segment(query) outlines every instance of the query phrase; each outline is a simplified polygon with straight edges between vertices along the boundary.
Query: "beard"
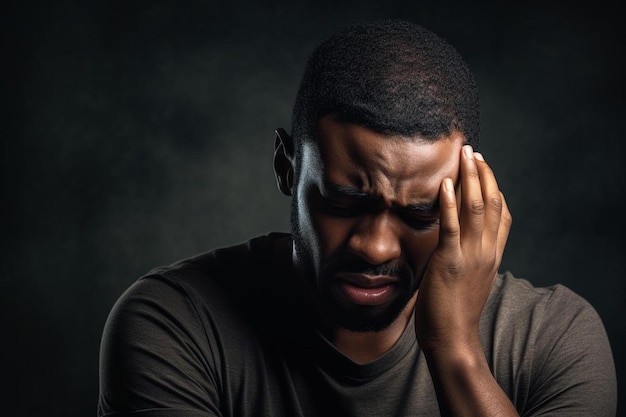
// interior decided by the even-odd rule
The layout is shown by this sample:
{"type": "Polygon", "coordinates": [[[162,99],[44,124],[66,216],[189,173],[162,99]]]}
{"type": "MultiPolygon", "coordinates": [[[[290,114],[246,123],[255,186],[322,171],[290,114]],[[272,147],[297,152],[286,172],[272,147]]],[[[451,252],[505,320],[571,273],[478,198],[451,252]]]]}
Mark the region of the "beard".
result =
{"type": "Polygon", "coordinates": [[[362,332],[377,332],[386,329],[397,319],[417,290],[419,285],[412,272],[408,267],[402,266],[397,263],[387,263],[379,265],[371,265],[354,256],[346,257],[338,256],[330,259],[321,270],[317,280],[319,293],[323,304],[337,325],[351,331],[362,332]],[[389,276],[397,279],[396,290],[396,295],[389,303],[379,306],[359,305],[346,302],[337,292],[337,275],[345,272],[377,276],[389,276]]]}
{"type": "Polygon", "coordinates": [[[345,251],[333,254],[316,268],[316,253],[320,253],[312,245],[312,240],[300,226],[300,213],[297,202],[297,194],[294,193],[291,206],[291,230],[296,254],[300,266],[317,291],[316,298],[324,315],[331,323],[348,330],[358,332],[376,332],[384,330],[396,320],[419,288],[423,272],[416,274],[406,264],[393,261],[379,265],[371,265],[359,257],[345,251]],[[384,275],[397,278],[397,295],[390,303],[380,306],[367,306],[348,303],[337,294],[337,274],[346,272],[358,273],[376,276],[384,275]]]}

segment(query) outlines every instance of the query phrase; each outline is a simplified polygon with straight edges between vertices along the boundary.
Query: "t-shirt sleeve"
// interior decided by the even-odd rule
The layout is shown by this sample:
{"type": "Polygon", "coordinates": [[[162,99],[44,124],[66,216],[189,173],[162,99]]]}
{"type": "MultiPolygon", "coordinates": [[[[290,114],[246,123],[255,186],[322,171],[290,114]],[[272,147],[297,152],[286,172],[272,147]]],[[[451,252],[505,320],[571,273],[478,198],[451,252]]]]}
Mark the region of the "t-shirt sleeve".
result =
{"type": "Polygon", "coordinates": [[[219,416],[218,382],[214,371],[216,367],[207,341],[206,332],[190,299],[180,287],[162,278],[155,276],[141,279],[131,286],[116,302],[104,326],[100,354],[100,390],[98,406],[98,416],[200,417],[219,416]]]}
{"type": "Polygon", "coordinates": [[[606,331],[600,318],[595,309],[586,301],[565,287],[557,285],[551,296],[544,300],[542,316],[543,325],[537,333],[535,343],[530,392],[524,416],[548,416],[615,417],[617,399],[616,376],[613,357],[606,331]]]}

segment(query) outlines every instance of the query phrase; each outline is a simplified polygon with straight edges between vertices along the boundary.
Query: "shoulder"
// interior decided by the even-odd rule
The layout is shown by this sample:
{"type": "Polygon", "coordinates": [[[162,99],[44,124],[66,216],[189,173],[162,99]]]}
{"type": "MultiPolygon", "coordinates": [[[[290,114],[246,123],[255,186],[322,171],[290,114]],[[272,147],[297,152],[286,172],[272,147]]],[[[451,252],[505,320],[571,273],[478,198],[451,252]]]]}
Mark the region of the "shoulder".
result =
{"type": "Polygon", "coordinates": [[[119,298],[111,311],[113,317],[144,316],[148,313],[154,317],[174,316],[189,322],[212,323],[207,315],[228,315],[226,310],[236,310],[243,307],[258,294],[259,277],[289,267],[290,254],[285,253],[291,241],[289,235],[280,233],[272,233],[267,235],[259,236],[244,242],[229,246],[218,248],[177,261],[169,265],[154,268],[129,286],[119,298]]]}
{"type": "Polygon", "coordinates": [[[569,288],[561,284],[543,287],[535,286],[527,280],[515,277],[508,272],[498,277],[484,311],[483,324],[492,333],[491,337],[498,337],[495,333],[508,334],[513,337],[506,338],[512,342],[532,344],[536,347],[545,344],[553,344],[562,343],[564,337],[576,339],[580,342],[604,341],[606,337],[602,321],[595,308],[583,297],[569,288]]]}
{"type": "Polygon", "coordinates": [[[572,409],[583,410],[587,415],[610,416],[614,412],[616,400],[616,377],[611,347],[602,321],[596,310],[586,299],[569,288],[560,284],[544,287],[535,286],[525,279],[516,278],[509,272],[498,277],[486,306],[482,323],[482,334],[493,369],[500,382],[512,396],[518,400],[518,406],[528,411],[529,415],[542,410],[572,409]]]}
{"type": "Polygon", "coordinates": [[[190,409],[216,412],[223,405],[222,390],[226,386],[231,374],[248,372],[258,362],[259,351],[247,348],[259,345],[258,333],[250,311],[255,311],[259,322],[264,311],[249,304],[255,291],[249,285],[271,259],[278,243],[287,237],[274,235],[256,238],[246,242],[196,255],[167,266],[156,268],[130,285],[118,299],[107,318],[102,335],[100,370],[101,377],[100,406],[101,411],[123,410],[129,407],[140,409],[190,409]],[[229,374],[224,374],[223,369],[229,369],[229,374]]]}
{"type": "Polygon", "coordinates": [[[255,237],[243,242],[218,248],[182,259],[169,265],[156,267],[146,275],[161,275],[176,280],[186,275],[203,274],[216,274],[228,272],[233,273],[241,273],[265,267],[275,267],[284,263],[286,252],[291,250],[291,239],[290,234],[273,232],[268,234],[255,237]]]}
{"type": "Polygon", "coordinates": [[[144,275],[126,291],[131,294],[144,291],[150,292],[161,298],[165,298],[162,292],[182,294],[193,301],[205,301],[214,298],[213,294],[219,293],[217,298],[221,297],[224,292],[236,291],[241,295],[252,290],[258,280],[258,275],[273,274],[286,270],[291,267],[291,239],[289,234],[273,232],[265,235],[258,236],[243,242],[214,249],[185,258],[168,265],[156,267],[144,275]]]}
{"type": "Polygon", "coordinates": [[[528,280],[515,277],[509,272],[498,276],[495,284],[485,309],[488,317],[495,318],[502,322],[509,321],[519,328],[521,319],[526,318],[528,325],[555,327],[560,327],[564,330],[573,330],[585,324],[596,324],[601,321],[594,307],[583,297],[569,288],[561,284],[542,287],[535,286],[528,280]]]}

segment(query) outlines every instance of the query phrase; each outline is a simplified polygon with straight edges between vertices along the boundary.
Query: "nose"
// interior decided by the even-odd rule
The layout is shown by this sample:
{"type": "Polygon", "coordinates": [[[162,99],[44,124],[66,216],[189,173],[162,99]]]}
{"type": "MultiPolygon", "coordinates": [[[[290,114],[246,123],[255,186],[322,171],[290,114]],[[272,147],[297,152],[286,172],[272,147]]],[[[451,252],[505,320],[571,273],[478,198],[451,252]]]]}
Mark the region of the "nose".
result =
{"type": "Polygon", "coordinates": [[[348,243],[350,251],[365,260],[372,265],[379,265],[399,257],[402,252],[402,248],[399,232],[395,226],[391,215],[388,212],[384,211],[363,218],[356,224],[348,243]]]}

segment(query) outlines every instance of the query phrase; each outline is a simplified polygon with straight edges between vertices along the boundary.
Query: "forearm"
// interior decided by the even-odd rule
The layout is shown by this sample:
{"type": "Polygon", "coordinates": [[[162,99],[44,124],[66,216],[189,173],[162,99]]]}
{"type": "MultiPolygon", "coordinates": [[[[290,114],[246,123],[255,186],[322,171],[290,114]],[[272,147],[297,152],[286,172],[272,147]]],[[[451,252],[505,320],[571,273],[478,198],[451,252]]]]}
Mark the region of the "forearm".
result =
{"type": "Polygon", "coordinates": [[[449,346],[442,348],[429,349],[424,351],[435,388],[440,409],[442,416],[496,416],[500,417],[513,416],[519,415],[507,396],[498,384],[491,372],[479,342],[469,346],[464,346],[460,348],[449,346]]]}

